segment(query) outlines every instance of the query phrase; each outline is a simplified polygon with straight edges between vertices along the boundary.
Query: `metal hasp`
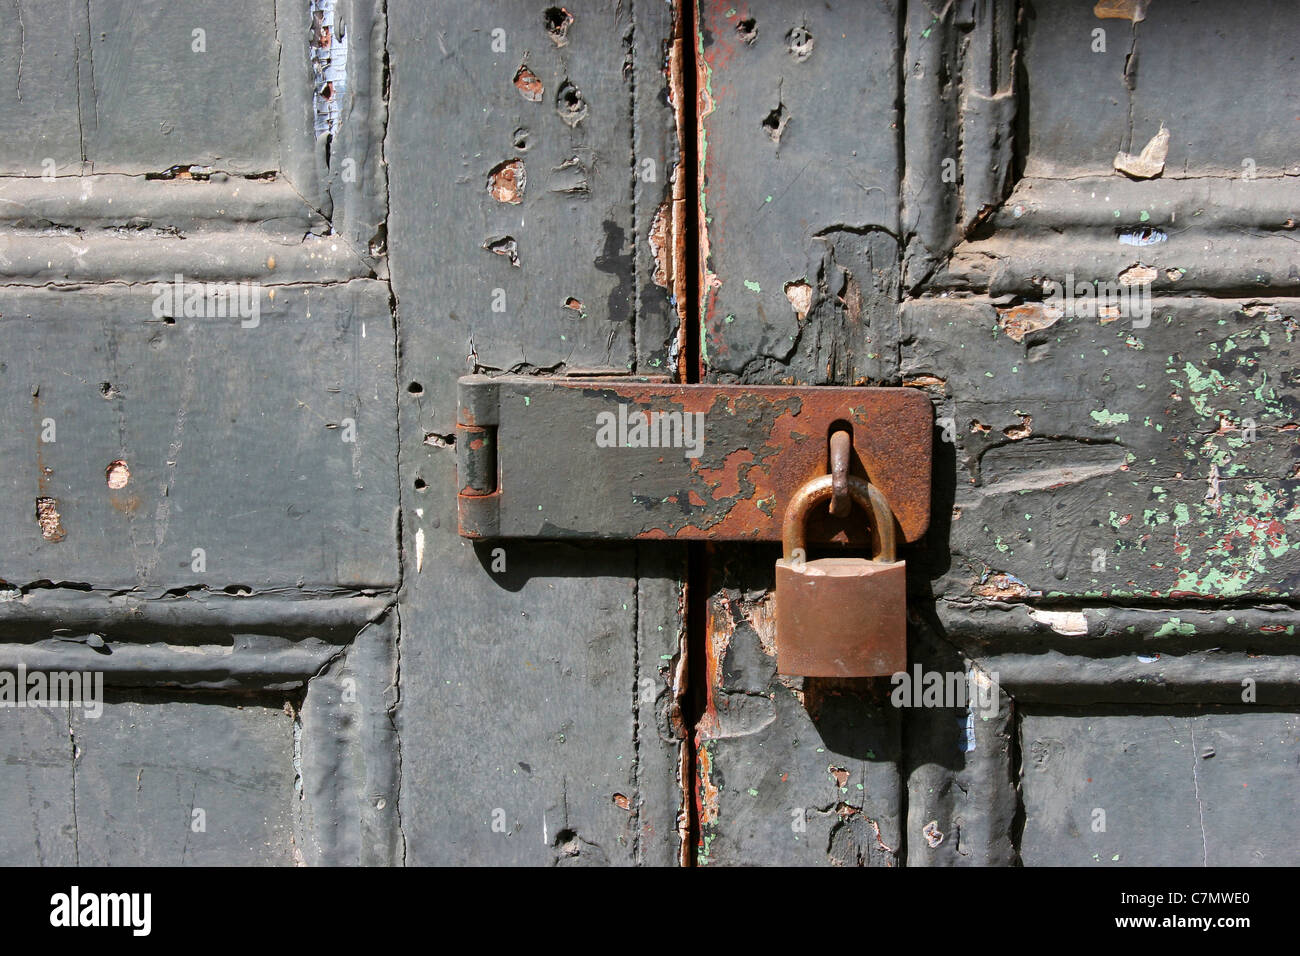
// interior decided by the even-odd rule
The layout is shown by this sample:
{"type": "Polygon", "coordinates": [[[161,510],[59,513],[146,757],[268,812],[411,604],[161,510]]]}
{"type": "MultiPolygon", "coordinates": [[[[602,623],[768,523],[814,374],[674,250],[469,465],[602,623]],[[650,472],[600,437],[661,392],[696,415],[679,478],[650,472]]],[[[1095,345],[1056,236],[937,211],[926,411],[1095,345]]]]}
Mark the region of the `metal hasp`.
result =
{"type": "MultiPolygon", "coordinates": [[[[838,424],[851,432],[849,474],[872,482],[889,500],[903,542],[914,542],[923,535],[929,522],[934,413],[926,393],[908,388],[797,387],[732,385],[680,385],[635,378],[554,378],[474,375],[460,378],[457,436],[459,532],[469,538],[745,540],[774,541],[781,538],[781,520],[797,490],[808,480],[831,471],[827,442],[838,424]]],[[[870,532],[859,516],[833,516],[820,508],[807,525],[808,541],[870,547],[870,532]]]]}

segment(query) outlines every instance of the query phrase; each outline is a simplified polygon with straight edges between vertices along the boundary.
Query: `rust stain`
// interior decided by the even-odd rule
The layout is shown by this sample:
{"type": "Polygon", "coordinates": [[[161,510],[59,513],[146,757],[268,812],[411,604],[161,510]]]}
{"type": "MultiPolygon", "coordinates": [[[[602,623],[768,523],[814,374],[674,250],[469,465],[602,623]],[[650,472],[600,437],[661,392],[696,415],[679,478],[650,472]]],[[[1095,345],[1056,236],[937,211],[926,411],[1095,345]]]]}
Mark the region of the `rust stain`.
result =
{"type": "Polygon", "coordinates": [[[719,478],[713,487],[715,500],[734,497],[741,493],[740,479],[741,467],[754,461],[754,454],[750,449],[742,448],[732,452],[725,458],[723,467],[719,472],[719,478]]]}
{"type": "MultiPolygon", "coordinates": [[[[883,388],[752,386],[740,391],[709,387],[654,384],[612,385],[570,380],[563,387],[597,388],[644,411],[672,405],[684,412],[704,412],[706,423],[738,419],[750,437],[741,453],[733,451],[710,467],[708,455],[693,460],[678,499],[693,489],[700,495],[691,502],[736,500],[720,516],[716,506],[708,508],[709,521],[647,527],[637,536],[650,539],[706,537],[717,540],[779,540],[779,518],[796,490],[808,480],[828,472],[828,429],[833,422],[843,420],[853,425],[853,473],[876,484],[887,498],[905,541],[917,541],[928,527],[933,446],[933,414],[928,397],[917,389],[883,388]]],[[[809,540],[822,543],[867,545],[868,533],[857,513],[844,520],[818,514],[808,522],[809,540]]]]}
{"type": "Polygon", "coordinates": [[[141,503],[138,495],[133,494],[124,497],[116,495],[111,496],[110,503],[114,509],[124,514],[131,515],[135,514],[139,509],[141,503]]]}

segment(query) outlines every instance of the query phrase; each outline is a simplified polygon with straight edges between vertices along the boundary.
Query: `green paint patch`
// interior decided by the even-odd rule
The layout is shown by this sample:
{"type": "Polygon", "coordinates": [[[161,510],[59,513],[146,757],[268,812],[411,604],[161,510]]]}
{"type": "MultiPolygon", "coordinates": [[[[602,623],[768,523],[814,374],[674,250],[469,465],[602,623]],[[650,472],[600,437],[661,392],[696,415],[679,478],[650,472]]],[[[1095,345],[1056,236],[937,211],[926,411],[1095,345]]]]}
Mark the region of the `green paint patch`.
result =
{"type": "Polygon", "coordinates": [[[1185,636],[1190,636],[1196,634],[1196,627],[1190,623],[1183,622],[1178,618],[1172,618],[1159,628],[1153,636],[1157,638],[1168,636],[1174,634],[1185,636]]]}
{"type": "Polygon", "coordinates": [[[1127,423],[1130,416],[1126,413],[1114,413],[1104,409],[1091,411],[1090,415],[1099,425],[1111,425],[1127,423]]]}
{"type": "Polygon", "coordinates": [[[744,286],[751,291],[758,293],[762,291],[759,283],[751,280],[744,280],[744,286]]]}

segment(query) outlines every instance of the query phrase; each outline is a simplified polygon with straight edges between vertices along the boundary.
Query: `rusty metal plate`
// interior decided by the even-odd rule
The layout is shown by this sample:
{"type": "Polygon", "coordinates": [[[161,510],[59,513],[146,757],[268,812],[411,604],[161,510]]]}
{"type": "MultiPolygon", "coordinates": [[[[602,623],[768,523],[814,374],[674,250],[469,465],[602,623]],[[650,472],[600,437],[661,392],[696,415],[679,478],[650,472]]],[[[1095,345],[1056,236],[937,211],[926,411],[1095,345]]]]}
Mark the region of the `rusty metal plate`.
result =
{"type": "MultiPolygon", "coordinates": [[[[918,541],[929,523],[934,414],[926,394],[906,388],[675,385],[649,380],[466,376],[459,381],[458,453],[460,534],[471,538],[780,540],[782,513],[795,490],[808,479],[828,472],[828,437],[833,423],[846,422],[852,431],[851,473],[868,479],[884,492],[905,541],[918,541]]],[[[810,542],[870,545],[866,516],[855,510],[842,520],[820,511],[807,525],[810,542]]]]}

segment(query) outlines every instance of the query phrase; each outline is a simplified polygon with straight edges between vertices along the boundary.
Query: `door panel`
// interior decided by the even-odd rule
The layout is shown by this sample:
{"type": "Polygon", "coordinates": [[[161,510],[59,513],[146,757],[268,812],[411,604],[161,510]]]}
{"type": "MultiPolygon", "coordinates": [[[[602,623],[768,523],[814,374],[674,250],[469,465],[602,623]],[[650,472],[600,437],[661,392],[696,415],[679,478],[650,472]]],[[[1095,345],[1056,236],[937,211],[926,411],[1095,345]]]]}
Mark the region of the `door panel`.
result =
{"type": "Polygon", "coordinates": [[[1259,824],[1275,810],[1278,796],[1292,789],[1295,747],[1300,741],[1300,724],[1295,713],[1181,710],[1162,714],[1137,714],[1110,711],[1053,713],[1031,708],[1023,714],[1025,828],[1021,851],[1026,865],[1218,866],[1223,865],[1285,865],[1295,860],[1298,847],[1293,836],[1259,824]],[[1160,793],[1160,827],[1151,827],[1152,793],[1160,793]]]}
{"type": "Polygon", "coordinates": [[[396,701],[394,602],[399,579],[395,343],[380,233],[386,187],[374,132],[382,127],[382,5],[357,3],[92,4],[14,8],[0,42],[5,89],[0,116],[0,321],[7,345],[0,364],[5,409],[0,624],[0,670],[102,674],[102,716],[80,708],[5,709],[6,809],[0,839],[6,862],[113,864],[257,864],[398,862],[396,749],[384,730],[396,701]],[[353,102],[314,135],[314,65],[345,58],[349,69],[330,94],[353,102]]]}
{"type": "MultiPolygon", "coordinates": [[[[679,728],[672,720],[680,639],[682,556],[648,548],[468,541],[457,536],[454,442],[459,375],[490,371],[620,374],[666,370],[671,344],[667,290],[654,278],[666,246],[650,244],[651,224],[671,197],[669,150],[674,120],[662,71],[671,35],[670,8],[571,3],[563,10],[525,3],[490,5],[402,3],[389,6],[392,110],[385,155],[392,171],[390,237],[401,366],[403,565],[401,668],[402,813],[407,863],[663,864],[679,856],[679,728]]],[[[600,492],[575,473],[570,491],[576,498],[600,492]]]]}
{"type": "Polygon", "coordinates": [[[6,830],[3,853],[7,864],[89,866],[188,865],[292,865],[294,849],[293,719],[280,702],[219,697],[206,702],[172,695],[133,692],[132,699],[107,701],[100,716],[45,710],[19,711],[14,735],[6,735],[6,763],[16,769],[3,783],[5,805],[21,815],[31,840],[19,839],[17,825],[6,830]],[[170,737],[185,744],[161,750],[157,742],[170,737]],[[198,833],[192,827],[196,819],[204,826],[198,833]],[[69,749],[75,750],[70,775],[69,749]]]}
{"type": "Polygon", "coordinates": [[[703,362],[710,380],[778,384],[879,384],[896,375],[898,216],[897,70],[893,60],[899,32],[898,11],[889,3],[835,3],[796,13],[780,3],[708,3],[699,9],[701,202],[703,362]]]}
{"type": "MultiPolygon", "coordinates": [[[[785,851],[790,827],[754,825],[754,794],[806,755],[841,754],[819,708],[833,698],[865,721],[880,708],[899,725],[898,747],[876,746],[880,728],[859,725],[851,738],[877,772],[898,761],[901,787],[868,783],[856,814],[877,821],[888,853],[859,855],[859,862],[915,865],[1203,862],[1202,841],[1124,829],[1117,861],[1092,844],[1075,777],[1110,780],[1106,805],[1128,814],[1188,756],[1149,767],[1123,750],[1124,742],[1157,738],[1187,703],[1236,705],[1218,720],[1243,756],[1243,781],[1291,805],[1267,767],[1269,746],[1286,753],[1297,669],[1287,606],[1297,573],[1287,524],[1295,508],[1293,188],[1284,177],[1297,141],[1280,117],[1293,91],[1268,92],[1267,70],[1241,73],[1241,50],[1272,64],[1289,55],[1256,34],[1283,10],[1265,2],[1245,18],[1218,4],[1151,10],[1133,20],[1106,16],[1104,5],[973,3],[883,9],[867,2],[825,14],[835,25],[791,21],[819,39],[807,57],[782,48],[764,7],[701,3],[702,311],[709,373],[723,380],[897,383],[927,390],[936,407],[936,493],[930,533],[909,559],[910,665],[917,675],[959,676],[968,700],[893,708],[890,680],[848,682],[830,698],[820,679],[775,676],[770,619],[773,550],[717,548],[711,565],[709,705],[699,726],[700,863],[761,863],[785,851]],[[856,201],[862,230],[895,246],[865,254],[874,281],[860,318],[847,316],[847,297],[817,270],[807,317],[776,293],[799,289],[801,249],[823,248],[856,201]],[[739,195],[791,156],[846,156],[811,179],[800,161],[780,181],[811,193],[795,217],[773,218],[783,190],[762,185],[748,204],[739,195]],[[863,87],[837,104],[860,113],[856,122],[799,125],[798,90],[843,90],[849,76],[863,87]],[[871,340],[874,365],[850,356],[808,365],[808,344],[828,341],[822,308],[832,308],[841,341],[871,340]],[[890,51],[843,64],[839,35],[875,16],[870,38],[890,51]],[[1055,732],[1068,755],[1060,778],[1032,768],[1034,741],[1055,732]],[[1070,289],[1105,282],[1117,292],[1102,308],[1068,308],[1070,289]],[[1139,177],[1141,152],[1163,123],[1171,137],[1162,167],[1139,177]],[[889,215],[866,206],[872,183],[898,183],[902,210],[889,215]],[[1206,89],[1191,95],[1186,82],[1187,47],[1202,50],[1206,89]],[[902,76],[902,118],[886,71],[873,68],[892,57],[902,76]],[[789,120],[764,141],[757,115],[789,120]],[[981,707],[968,698],[980,686],[991,692],[981,707]],[[785,351],[771,347],[783,322],[785,351]]],[[[1211,862],[1247,862],[1253,851],[1225,831],[1211,862]]],[[[1222,819],[1244,808],[1234,793],[1204,793],[1204,810],[1222,819]]],[[[841,864],[833,837],[801,860],[841,864]]],[[[781,807],[818,805],[815,797],[790,796],[781,807]]]]}

